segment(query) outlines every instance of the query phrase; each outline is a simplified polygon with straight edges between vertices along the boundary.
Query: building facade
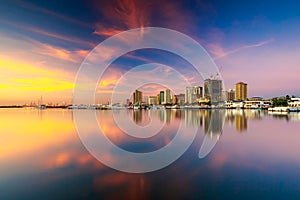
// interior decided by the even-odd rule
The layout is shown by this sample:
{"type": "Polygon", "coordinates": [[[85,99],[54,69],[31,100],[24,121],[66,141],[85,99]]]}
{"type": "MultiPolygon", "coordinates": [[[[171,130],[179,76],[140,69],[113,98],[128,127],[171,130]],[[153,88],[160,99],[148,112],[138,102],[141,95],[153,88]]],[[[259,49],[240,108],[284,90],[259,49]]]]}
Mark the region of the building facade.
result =
{"type": "Polygon", "coordinates": [[[204,96],[205,98],[210,100],[212,104],[220,102],[223,100],[222,97],[222,80],[214,79],[206,79],[204,82],[204,96]]]}
{"type": "Polygon", "coordinates": [[[242,82],[238,82],[237,84],[236,82],[236,91],[235,100],[247,100],[247,83],[242,82]]]}
{"type": "Polygon", "coordinates": [[[177,94],[179,95],[175,95],[176,99],[176,104],[183,105],[185,102],[185,94],[177,94]]]}
{"type": "Polygon", "coordinates": [[[160,91],[159,98],[160,104],[163,104],[165,100],[164,99],[164,91],[160,91]]]}
{"type": "Polygon", "coordinates": [[[170,90],[169,89],[165,89],[167,90],[164,90],[164,100],[162,104],[171,104],[172,103],[171,98],[170,90]]]}
{"type": "Polygon", "coordinates": [[[231,101],[235,100],[235,90],[231,89],[230,89],[226,91],[225,94],[225,100],[227,101],[231,101]]]}
{"type": "Polygon", "coordinates": [[[135,90],[133,93],[133,104],[142,104],[142,92],[138,90],[135,90]]]}
{"type": "Polygon", "coordinates": [[[192,87],[186,87],[185,94],[185,103],[188,104],[198,103],[199,101],[203,96],[203,87],[199,86],[196,86],[192,87]]]}
{"type": "Polygon", "coordinates": [[[148,105],[156,105],[157,103],[157,97],[155,96],[149,96],[148,99],[148,105]]]}

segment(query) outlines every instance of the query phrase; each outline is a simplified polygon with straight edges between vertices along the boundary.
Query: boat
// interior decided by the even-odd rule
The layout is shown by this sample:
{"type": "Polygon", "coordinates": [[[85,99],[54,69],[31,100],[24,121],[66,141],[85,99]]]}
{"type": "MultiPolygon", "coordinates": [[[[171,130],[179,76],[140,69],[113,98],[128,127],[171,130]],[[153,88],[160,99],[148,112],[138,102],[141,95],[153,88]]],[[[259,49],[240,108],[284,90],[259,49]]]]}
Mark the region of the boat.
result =
{"type": "Polygon", "coordinates": [[[45,105],[41,102],[43,102],[42,95],[40,100],[39,105],[36,106],[36,109],[43,110],[41,109],[46,109],[46,105],[45,105]]]}
{"type": "Polygon", "coordinates": [[[268,108],[268,112],[289,112],[289,108],[287,107],[271,107],[273,108],[268,108]]]}
{"type": "Polygon", "coordinates": [[[36,106],[36,109],[43,110],[41,109],[46,109],[46,106],[44,105],[40,105],[36,106]]]}

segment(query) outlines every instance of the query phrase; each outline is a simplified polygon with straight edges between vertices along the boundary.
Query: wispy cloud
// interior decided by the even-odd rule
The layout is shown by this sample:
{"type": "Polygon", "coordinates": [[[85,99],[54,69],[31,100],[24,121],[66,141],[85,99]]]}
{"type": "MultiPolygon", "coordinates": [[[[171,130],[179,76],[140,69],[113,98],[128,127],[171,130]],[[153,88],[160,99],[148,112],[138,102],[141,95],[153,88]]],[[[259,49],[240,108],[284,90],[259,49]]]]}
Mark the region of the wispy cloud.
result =
{"type": "Polygon", "coordinates": [[[267,40],[252,44],[247,45],[243,45],[237,48],[230,50],[226,51],[220,44],[216,43],[212,43],[207,45],[209,52],[213,54],[215,60],[226,57],[226,56],[237,53],[238,52],[248,49],[259,47],[266,45],[273,42],[275,40],[272,38],[268,40],[267,40]]]}
{"type": "Polygon", "coordinates": [[[96,6],[103,15],[106,21],[110,22],[110,26],[104,26],[102,21],[96,24],[94,34],[105,36],[110,36],[115,34],[121,31],[136,28],[141,28],[149,25],[149,15],[150,9],[148,1],[140,0],[124,0],[126,1],[118,0],[113,1],[95,2],[96,6]],[[115,24],[115,26],[111,27],[111,24],[115,24]]]}
{"type": "Polygon", "coordinates": [[[193,18],[190,12],[184,9],[180,2],[178,2],[167,0],[156,1],[138,0],[108,0],[99,2],[95,1],[95,6],[103,17],[95,26],[94,34],[95,34],[107,37],[107,36],[111,36],[122,31],[135,28],[141,28],[149,26],[167,27],[173,29],[186,32],[191,32],[192,29],[196,27],[191,22],[193,18]]]}
{"type": "Polygon", "coordinates": [[[82,39],[71,36],[68,36],[56,33],[46,30],[40,29],[40,28],[22,24],[18,24],[18,23],[7,20],[0,19],[0,22],[14,27],[20,28],[27,31],[52,38],[57,39],[75,44],[81,45],[91,48],[95,46],[95,44],[86,40],[82,40],[82,39]]]}
{"type": "Polygon", "coordinates": [[[68,22],[85,27],[90,28],[92,28],[92,24],[87,23],[76,19],[53,11],[36,5],[31,3],[22,1],[18,1],[18,4],[22,7],[24,7],[34,11],[39,11],[37,12],[43,13],[47,15],[53,16],[60,19],[65,21],[68,22]]]}
{"type": "Polygon", "coordinates": [[[78,63],[84,59],[84,57],[86,57],[89,52],[88,50],[73,50],[73,51],[58,47],[53,46],[48,44],[44,44],[40,43],[40,45],[35,49],[34,50],[36,53],[45,55],[50,56],[54,58],[59,59],[66,61],[77,63],[78,63]]]}

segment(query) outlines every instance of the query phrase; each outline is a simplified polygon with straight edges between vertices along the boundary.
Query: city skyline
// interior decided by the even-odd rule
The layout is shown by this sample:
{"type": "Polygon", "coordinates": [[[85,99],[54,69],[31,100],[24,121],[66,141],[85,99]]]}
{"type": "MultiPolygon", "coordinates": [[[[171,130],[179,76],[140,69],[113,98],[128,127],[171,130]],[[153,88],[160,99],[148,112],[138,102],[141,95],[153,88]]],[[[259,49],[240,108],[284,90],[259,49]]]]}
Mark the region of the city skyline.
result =
{"type": "MultiPolygon", "coordinates": [[[[299,65],[300,61],[299,55],[300,51],[298,36],[300,32],[299,24],[300,20],[298,9],[300,3],[293,1],[278,1],[274,2],[264,1],[245,2],[233,1],[174,1],[165,0],[157,2],[137,1],[132,0],[125,3],[118,1],[77,1],[70,4],[62,4],[58,1],[45,2],[35,1],[21,1],[13,0],[1,4],[0,13],[0,74],[0,105],[24,104],[38,101],[42,95],[45,102],[71,102],[76,74],[80,64],[88,53],[98,44],[110,36],[129,29],[151,26],[170,28],[188,35],[201,44],[207,51],[219,68],[224,82],[225,89],[233,88],[236,81],[243,81],[249,83],[248,96],[260,96],[267,98],[289,95],[300,96],[299,81],[298,75],[300,71],[299,65]]],[[[148,49],[129,53],[116,60],[104,75],[99,84],[100,103],[107,102],[114,87],[121,76],[133,66],[151,62],[160,62],[177,70],[191,81],[192,85],[203,85],[204,81],[201,77],[194,77],[192,66],[183,59],[166,52],[148,49]]],[[[137,73],[147,79],[153,79],[157,73],[161,73],[161,69],[157,68],[148,73],[137,73]]],[[[161,90],[161,86],[155,85],[144,86],[146,93],[153,94],[161,90]]],[[[168,71],[163,71],[171,81],[173,75],[168,71]]],[[[181,85],[175,86],[184,92],[185,86],[181,85]]]]}

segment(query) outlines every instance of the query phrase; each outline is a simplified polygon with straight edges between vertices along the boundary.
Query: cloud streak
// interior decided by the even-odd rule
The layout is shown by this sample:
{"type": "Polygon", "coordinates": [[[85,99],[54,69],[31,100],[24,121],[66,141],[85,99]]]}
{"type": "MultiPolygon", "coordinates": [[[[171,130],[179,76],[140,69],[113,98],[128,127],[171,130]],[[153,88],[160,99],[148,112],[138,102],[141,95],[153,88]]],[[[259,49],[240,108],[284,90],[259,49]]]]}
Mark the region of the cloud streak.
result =
{"type": "Polygon", "coordinates": [[[222,46],[216,43],[209,44],[207,45],[209,52],[213,54],[215,60],[223,58],[229,56],[229,55],[237,53],[241,51],[253,48],[260,47],[271,43],[275,40],[273,38],[268,40],[263,41],[253,44],[247,45],[243,45],[237,48],[230,50],[226,51],[222,46]]]}

